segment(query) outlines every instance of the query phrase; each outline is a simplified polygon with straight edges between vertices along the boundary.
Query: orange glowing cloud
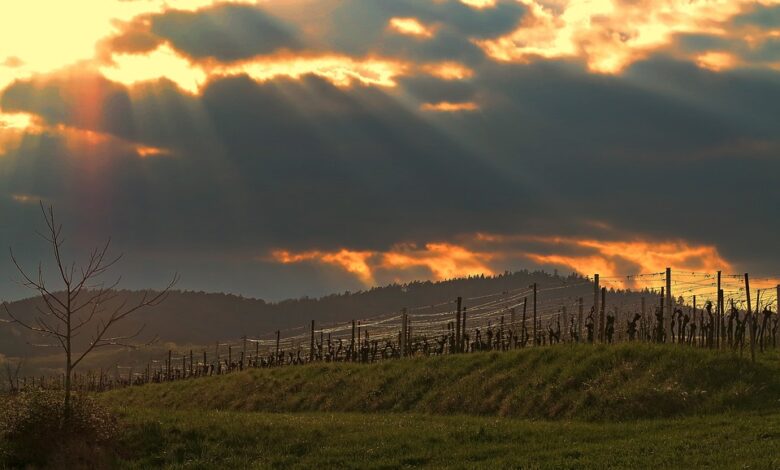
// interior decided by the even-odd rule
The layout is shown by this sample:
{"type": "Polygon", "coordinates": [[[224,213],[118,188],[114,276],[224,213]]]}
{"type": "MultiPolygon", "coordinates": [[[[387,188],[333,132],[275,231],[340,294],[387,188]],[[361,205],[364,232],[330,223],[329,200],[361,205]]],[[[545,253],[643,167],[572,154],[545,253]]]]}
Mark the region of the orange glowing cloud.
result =
{"type": "Polygon", "coordinates": [[[435,33],[434,28],[425,25],[415,18],[409,17],[404,18],[400,17],[394,17],[389,22],[388,29],[396,33],[424,39],[428,39],[433,37],[435,33]]]}
{"type": "Polygon", "coordinates": [[[698,66],[704,68],[717,72],[734,68],[739,65],[740,61],[738,57],[733,54],[727,52],[709,51],[695,57],[695,61],[698,66]]]}
{"type": "Polygon", "coordinates": [[[26,204],[37,203],[42,200],[42,198],[35,196],[27,194],[12,194],[11,197],[12,200],[20,204],[26,204]]]}
{"type": "Polygon", "coordinates": [[[385,87],[393,87],[397,85],[396,78],[407,73],[409,66],[402,61],[372,57],[359,59],[337,54],[295,54],[283,52],[265,56],[259,56],[247,61],[229,64],[192,62],[166,45],[162,45],[150,53],[144,54],[114,54],[111,62],[100,67],[101,73],[109,79],[129,86],[141,82],[165,78],[177,84],[180,88],[193,94],[199,93],[202,86],[211,78],[245,74],[257,81],[262,82],[281,77],[299,79],[306,75],[316,75],[340,87],[347,87],[357,84],[385,87]]]}
{"type": "Polygon", "coordinates": [[[428,270],[433,278],[439,280],[482,274],[490,275],[495,273],[486,263],[494,256],[489,253],[474,252],[465,247],[447,243],[430,243],[421,248],[412,245],[400,244],[385,252],[375,251],[354,251],[345,249],[329,252],[316,250],[296,253],[280,249],[271,253],[272,260],[284,264],[290,264],[306,262],[315,262],[339,267],[356,276],[364,285],[369,286],[376,282],[377,271],[395,273],[395,279],[399,280],[406,272],[420,268],[428,270]]]}
{"type": "Polygon", "coordinates": [[[175,83],[183,90],[194,94],[198,92],[207,79],[207,74],[202,68],[194,65],[172,49],[169,45],[165,44],[146,54],[131,54],[123,53],[112,55],[111,63],[100,66],[99,70],[103,76],[115,82],[130,86],[137,83],[165,78],[175,83]]]}
{"type": "Polygon", "coordinates": [[[420,67],[423,72],[440,79],[449,81],[454,80],[465,80],[473,77],[475,71],[463,65],[456,62],[441,62],[443,63],[429,64],[420,67]]]}
{"type": "Polygon", "coordinates": [[[343,249],[335,252],[312,251],[300,253],[293,253],[283,250],[277,250],[272,253],[272,258],[278,262],[285,264],[289,264],[313,261],[338,266],[346,271],[355,275],[366,285],[371,285],[374,281],[372,270],[367,261],[376,254],[369,251],[352,251],[343,249]]]}
{"type": "Polygon", "coordinates": [[[411,280],[420,275],[419,267],[424,269],[434,281],[480,274],[495,274],[499,265],[503,270],[510,263],[525,260],[544,267],[569,268],[582,275],[600,274],[604,279],[613,278],[609,282],[609,287],[646,287],[640,281],[621,278],[629,274],[661,272],[668,266],[674,270],[712,273],[733,271],[733,266],[721,256],[714,246],[698,245],[683,241],[654,241],[643,239],[623,241],[547,236],[509,235],[479,233],[460,237],[457,243],[445,242],[429,243],[422,246],[398,244],[385,251],[352,251],[345,249],[331,252],[311,251],[296,253],[281,250],[273,253],[274,260],[285,264],[315,262],[338,266],[355,275],[366,285],[376,282],[377,276],[395,272],[394,280],[411,280]]]}
{"type": "Polygon", "coordinates": [[[236,65],[227,65],[216,67],[211,70],[213,74],[225,76],[245,73],[256,81],[267,81],[279,77],[298,79],[306,75],[315,75],[327,80],[337,86],[348,87],[356,83],[382,87],[393,87],[397,85],[396,78],[406,74],[409,68],[408,64],[394,59],[372,58],[356,59],[348,56],[336,54],[298,54],[281,53],[268,56],[258,57],[251,61],[236,65]]]}
{"type": "Polygon", "coordinates": [[[473,102],[440,102],[436,103],[423,103],[420,108],[422,111],[451,113],[467,111],[475,111],[479,109],[479,106],[473,102]]]}
{"type": "Polygon", "coordinates": [[[379,266],[385,269],[399,269],[404,270],[416,267],[424,267],[431,271],[435,279],[440,280],[481,274],[492,275],[494,271],[485,263],[493,259],[494,255],[489,253],[480,253],[472,251],[465,247],[447,243],[430,243],[425,245],[423,249],[418,249],[401,245],[397,246],[392,250],[381,255],[381,262],[379,266]]]}
{"type": "Polygon", "coordinates": [[[496,6],[496,0],[460,0],[461,3],[476,9],[482,9],[491,8],[496,6]]]}
{"type": "Polygon", "coordinates": [[[39,132],[40,126],[39,120],[33,115],[26,113],[4,113],[0,110],[0,156],[2,156],[12,149],[18,146],[25,134],[39,132]]]}
{"type": "MultiPolygon", "coordinates": [[[[647,240],[613,241],[559,237],[537,237],[533,241],[547,244],[547,249],[554,253],[527,253],[526,257],[539,265],[567,267],[583,275],[598,274],[608,277],[618,277],[630,274],[659,272],[670,266],[674,270],[715,273],[719,271],[730,272],[734,267],[720,255],[716,247],[709,245],[696,245],[683,241],[651,241],[647,240]],[[584,254],[556,254],[555,251],[580,251],[585,248],[584,254]],[[635,272],[625,272],[625,265],[634,266],[635,272]]],[[[626,279],[612,282],[611,287],[647,287],[638,281],[626,279]]]]}
{"type": "Polygon", "coordinates": [[[135,145],[135,150],[139,157],[144,158],[150,158],[157,157],[170,156],[171,154],[170,150],[165,149],[161,148],[143,145],[135,145]]]}
{"type": "Polygon", "coordinates": [[[653,0],[641,0],[637,2],[625,2],[613,0],[567,0],[551,3],[535,0],[521,0],[528,8],[528,13],[515,31],[499,38],[475,41],[493,60],[512,62],[527,62],[537,58],[563,58],[576,57],[584,60],[591,71],[610,74],[618,73],[634,62],[644,58],[654,51],[673,44],[676,34],[703,34],[730,36],[729,20],[756,4],[750,0],[673,0],[661,2],[653,0]]]}

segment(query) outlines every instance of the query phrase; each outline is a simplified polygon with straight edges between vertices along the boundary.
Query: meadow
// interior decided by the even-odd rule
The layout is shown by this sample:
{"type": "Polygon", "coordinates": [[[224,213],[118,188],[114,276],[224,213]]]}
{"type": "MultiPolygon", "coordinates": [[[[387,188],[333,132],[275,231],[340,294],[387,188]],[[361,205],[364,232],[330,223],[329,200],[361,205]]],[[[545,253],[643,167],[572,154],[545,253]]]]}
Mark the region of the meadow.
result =
{"type": "Polygon", "coordinates": [[[354,468],[447,467],[464,468],[672,468],[780,468],[780,356],[774,351],[763,354],[755,364],[729,352],[665,345],[623,344],[614,346],[564,345],[515,351],[409,359],[369,365],[337,363],[250,370],[222,376],[125,388],[99,395],[119,415],[123,430],[114,465],[129,468],[164,466],[172,468],[311,468],[315,466],[354,468]]]}

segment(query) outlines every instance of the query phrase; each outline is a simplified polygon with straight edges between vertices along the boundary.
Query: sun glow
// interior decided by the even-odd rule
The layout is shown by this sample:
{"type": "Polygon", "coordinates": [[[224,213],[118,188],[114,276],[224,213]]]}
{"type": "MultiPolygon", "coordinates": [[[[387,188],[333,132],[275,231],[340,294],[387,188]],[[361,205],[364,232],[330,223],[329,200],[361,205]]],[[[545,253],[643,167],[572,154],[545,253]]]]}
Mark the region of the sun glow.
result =
{"type": "Polygon", "coordinates": [[[181,89],[193,94],[198,92],[207,79],[207,74],[202,68],[195,66],[165,44],[147,54],[115,54],[112,58],[112,63],[100,67],[100,71],[107,79],[130,86],[137,83],[165,78],[177,84],[181,89]]]}
{"type": "Polygon", "coordinates": [[[40,131],[40,120],[33,115],[28,113],[4,113],[0,110],[0,156],[2,156],[12,149],[17,147],[26,133],[33,133],[40,131]]]}

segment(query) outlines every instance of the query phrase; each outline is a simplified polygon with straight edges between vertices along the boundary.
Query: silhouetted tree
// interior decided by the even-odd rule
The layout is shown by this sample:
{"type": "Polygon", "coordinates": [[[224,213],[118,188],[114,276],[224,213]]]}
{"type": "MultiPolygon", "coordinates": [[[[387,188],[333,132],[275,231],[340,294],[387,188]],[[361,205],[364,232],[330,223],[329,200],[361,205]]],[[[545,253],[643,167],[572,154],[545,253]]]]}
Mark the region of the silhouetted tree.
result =
{"type": "Polygon", "coordinates": [[[64,398],[65,418],[70,414],[73,370],[96,348],[121,345],[132,346],[128,342],[139,335],[144,327],[132,334],[112,336],[112,329],[115,325],[141,309],[161,303],[178,280],[178,274],[174,275],[170,283],[161,291],[154,293],[146,291],[139,301],[130,304],[125,300],[113,306],[109,306],[118,295],[117,290],[121,278],[107,285],[100,279],[121,259],[121,255],[114,257],[109,256],[110,239],[103,245],[92,250],[85,265],[79,267],[74,263],[65,262],[62,252],[63,243],[62,226],[56,221],[53,207],[46,208],[41,202],[41,209],[46,225],[45,233],[39,235],[46,240],[54,260],[57,282],[61,284],[56,290],[47,285],[43,266],[40,262],[34,275],[23,269],[11,249],[11,259],[18,271],[22,285],[36,292],[42,303],[37,308],[37,313],[32,319],[17,317],[5,303],[4,308],[12,323],[56,341],[51,346],[59,346],[65,354],[64,398]],[[95,328],[87,343],[81,348],[75,347],[74,340],[81,332],[95,328]]]}

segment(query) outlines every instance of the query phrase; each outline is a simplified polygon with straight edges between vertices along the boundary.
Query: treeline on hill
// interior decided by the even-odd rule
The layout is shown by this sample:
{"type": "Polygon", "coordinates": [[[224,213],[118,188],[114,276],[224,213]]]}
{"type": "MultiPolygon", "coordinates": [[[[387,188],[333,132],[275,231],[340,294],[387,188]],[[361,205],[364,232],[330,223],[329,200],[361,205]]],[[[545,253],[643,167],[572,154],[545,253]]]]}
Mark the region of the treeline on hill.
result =
{"type": "MultiPolygon", "coordinates": [[[[143,310],[118,326],[118,335],[134,333],[141,327],[146,325],[137,340],[140,344],[157,338],[159,342],[171,342],[181,344],[209,344],[218,340],[235,340],[244,335],[254,337],[289,328],[307,325],[313,319],[319,324],[357,320],[399,311],[403,308],[437,304],[452,300],[459,296],[466,299],[494,293],[528,288],[531,284],[536,283],[543,288],[573,284],[579,285],[565,290],[568,297],[584,296],[586,308],[592,303],[593,287],[584,277],[576,274],[565,276],[538,271],[524,270],[495,276],[477,276],[438,282],[414,282],[373,288],[363,291],[334,294],[318,298],[303,297],[273,303],[229,294],[182,291],[175,291],[160,305],[143,310]]],[[[12,325],[0,329],[0,342],[3,354],[9,357],[27,357],[53,354],[56,350],[34,346],[42,342],[41,338],[12,325]]],[[[8,304],[9,308],[20,318],[34,318],[40,299],[28,299],[8,304]]],[[[130,305],[143,294],[133,291],[121,291],[112,302],[117,304],[129,300],[130,305]]],[[[615,292],[611,297],[616,304],[640,294],[635,292],[615,292]]],[[[540,303],[548,295],[552,296],[561,294],[540,294],[540,303]]]]}

